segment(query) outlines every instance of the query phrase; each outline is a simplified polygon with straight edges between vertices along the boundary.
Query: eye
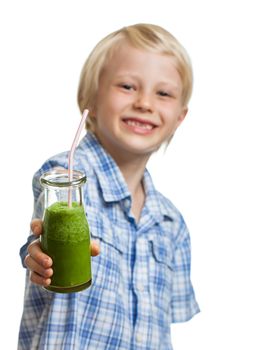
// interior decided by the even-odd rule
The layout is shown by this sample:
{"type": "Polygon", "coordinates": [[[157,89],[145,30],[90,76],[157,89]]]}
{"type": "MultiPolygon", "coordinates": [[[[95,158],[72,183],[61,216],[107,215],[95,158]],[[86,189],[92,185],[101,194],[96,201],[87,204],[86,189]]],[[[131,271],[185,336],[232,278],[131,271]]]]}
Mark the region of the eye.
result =
{"type": "Polygon", "coordinates": [[[125,83],[119,85],[121,86],[121,87],[126,90],[130,90],[134,89],[133,85],[125,83]]]}
{"type": "Polygon", "coordinates": [[[158,93],[159,96],[166,97],[171,97],[171,94],[165,91],[161,90],[159,90],[158,93]]]}

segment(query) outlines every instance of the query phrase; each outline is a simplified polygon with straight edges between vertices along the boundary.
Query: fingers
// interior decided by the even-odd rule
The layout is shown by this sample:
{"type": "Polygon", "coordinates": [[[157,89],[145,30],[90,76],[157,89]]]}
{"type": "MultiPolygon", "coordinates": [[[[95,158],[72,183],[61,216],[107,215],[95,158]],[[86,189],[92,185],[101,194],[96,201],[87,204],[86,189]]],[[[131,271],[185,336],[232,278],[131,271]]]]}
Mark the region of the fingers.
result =
{"type": "Polygon", "coordinates": [[[50,268],[52,264],[52,260],[49,256],[42,252],[39,240],[35,240],[35,241],[31,243],[28,247],[28,252],[30,257],[40,265],[44,268],[50,268]]]}
{"type": "Polygon", "coordinates": [[[96,241],[92,241],[91,244],[91,256],[96,256],[100,254],[100,246],[98,242],[96,241]]]}
{"type": "MultiPolygon", "coordinates": [[[[52,264],[52,259],[41,250],[39,238],[31,243],[28,247],[28,254],[25,258],[25,264],[30,271],[30,280],[34,283],[43,286],[48,286],[51,282],[51,277],[53,273],[53,269],[51,268],[52,264]]],[[[91,254],[93,257],[100,254],[100,244],[96,241],[91,241],[91,254]]],[[[39,220],[33,220],[32,225],[33,226],[32,230],[35,230],[36,225],[41,231],[42,227],[42,222],[39,220]]]]}
{"type": "Polygon", "coordinates": [[[52,269],[45,269],[43,268],[38,264],[28,255],[27,256],[25,259],[25,263],[28,267],[30,266],[31,273],[30,274],[30,280],[34,283],[38,284],[42,286],[48,286],[51,282],[50,276],[51,277],[53,273],[52,269]]]}
{"type": "Polygon", "coordinates": [[[38,219],[33,219],[31,222],[31,229],[33,233],[35,236],[39,236],[42,232],[42,220],[38,219]]]}
{"type": "Polygon", "coordinates": [[[51,279],[46,277],[44,277],[40,275],[33,271],[31,271],[30,275],[30,279],[32,283],[45,287],[49,286],[51,283],[51,279]]]}
{"type": "Polygon", "coordinates": [[[52,277],[53,271],[51,267],[52,263],[52,259],[41,251],[39,240],[37,240],[33,242],[28,246],[28,253],[29,253],[25,258],[25,264],[31,272],[30,277],[30,278],[32,282],[40,285],[45,286],[49,285],[51,281],[50,279],[51,275],[52,277]]]}

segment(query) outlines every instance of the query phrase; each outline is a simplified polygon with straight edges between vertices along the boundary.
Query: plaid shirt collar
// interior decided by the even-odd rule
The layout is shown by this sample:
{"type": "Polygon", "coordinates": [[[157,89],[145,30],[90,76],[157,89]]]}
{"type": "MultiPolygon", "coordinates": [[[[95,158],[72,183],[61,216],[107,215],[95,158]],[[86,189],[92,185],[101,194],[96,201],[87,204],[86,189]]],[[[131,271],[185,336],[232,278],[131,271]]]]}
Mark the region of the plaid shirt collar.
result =
{"type": "MultiPolygon", "coordinates": [[[[131,200],[131,195],[129,191],[125,180],[119,168],[111,156],[103,148],[94,134],[89,131],[82,140],[79,146],[83,150],[91,165],[92,169],[95,173],[98,179],[102,194],[105,202],[115,202],[127,199],[131,200]],[[86,150],[90,148],[90,152],[86,150]]],[[[145,210],[149,211],[156,222],[159,222],[166,217],[170,220],[174,220],[175,213],[172,211],[172,207],[167,205],[166,201],[164,199],[155,188],[147,168],[144,173],[143,181],[146,195],[145,210]],[[152,210],[148,210],[152,208],[152,210]]]]}

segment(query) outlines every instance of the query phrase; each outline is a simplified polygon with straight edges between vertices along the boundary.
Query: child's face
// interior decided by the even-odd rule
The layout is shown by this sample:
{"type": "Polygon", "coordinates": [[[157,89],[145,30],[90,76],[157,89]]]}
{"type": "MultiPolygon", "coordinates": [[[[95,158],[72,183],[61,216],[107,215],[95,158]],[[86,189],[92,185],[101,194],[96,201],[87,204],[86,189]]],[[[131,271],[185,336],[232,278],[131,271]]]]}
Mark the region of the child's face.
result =
{"type": "Polygon", "coordinates": [[[121,156],[149,156],[165,142],[170,139],[186,115],[187,110],[181,103],[182,91],[182,84],[180,76],[175,67],[172,57],[137,49],[127,43],[120,46],[106,65],[100,77],[95,109],[93,114],[96,119],[96,133],[104,147],[115,157],[119,152],[121,156]]]}

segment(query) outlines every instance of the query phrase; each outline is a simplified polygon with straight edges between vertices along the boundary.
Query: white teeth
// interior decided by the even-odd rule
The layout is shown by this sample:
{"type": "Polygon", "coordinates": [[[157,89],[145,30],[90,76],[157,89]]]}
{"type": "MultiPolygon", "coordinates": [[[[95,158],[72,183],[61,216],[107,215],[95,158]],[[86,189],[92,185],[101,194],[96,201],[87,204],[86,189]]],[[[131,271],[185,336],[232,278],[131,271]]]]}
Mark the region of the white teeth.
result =
{"type": "Polygon", "coordinates": [[[140,127],[141,128],[147,130],[152,130],[153,128],[153,126],[149,124],[146,124],[139,122],[131,120],[126,120],[127,125],[132,126],[140,127]]]}

